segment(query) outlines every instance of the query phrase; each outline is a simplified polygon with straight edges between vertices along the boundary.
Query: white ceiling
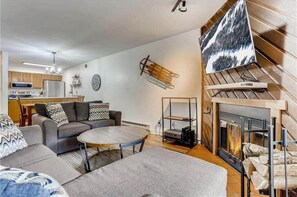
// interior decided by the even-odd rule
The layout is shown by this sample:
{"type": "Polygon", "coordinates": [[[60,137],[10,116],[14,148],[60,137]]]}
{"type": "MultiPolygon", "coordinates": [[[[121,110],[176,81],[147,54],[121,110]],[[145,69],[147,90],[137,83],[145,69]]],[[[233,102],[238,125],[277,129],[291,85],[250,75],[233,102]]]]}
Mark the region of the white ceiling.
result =
{"type": "Polygon", "coordinates": [[[31,62],[43,64],[50,64],[52,60],[52,56],[50,51],[57,51],[57,64],[63,66],[64,68],[77,65],[124,50],[138,46],[167,37],[200,27],[221,7],[225,0],[187,0],[188,11],[184,13],[177,11],[172,14],[171,10],[177,0],[2,0],[1,7],[1,18],[2,50],[7,51],[10,56],[10,65],[21,65],[22,62],[31,62]]]}

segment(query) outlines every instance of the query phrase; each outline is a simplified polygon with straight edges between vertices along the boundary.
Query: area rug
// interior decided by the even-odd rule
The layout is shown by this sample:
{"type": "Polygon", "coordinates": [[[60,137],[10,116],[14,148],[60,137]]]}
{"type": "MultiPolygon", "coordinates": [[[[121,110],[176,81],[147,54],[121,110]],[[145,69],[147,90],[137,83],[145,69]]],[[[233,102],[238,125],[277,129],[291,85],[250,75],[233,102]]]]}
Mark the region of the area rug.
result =
{"type": "MultiPolygon", "coordinates": [[[[118,149],[114,149],[110,150],[106,149],[100,149],[98,154],[97,149],[93,148],[88,148],[88,153],[90,166],[92,171],[99,168],[109,164],[118,160],[120,160],[120,150],[118,149]]],[[[64,160],[68,163],[81,174],[85,174],[86,173],[84,167],[80,150],[76,150],[71,152],[65,153],[58,156],[64,160]]],[[[124,158],[129,156],[133,154],[133,152],[132,148],[127,148],[123,149],[123,154],[124,158]]],[[[139,148],[137,145],[135,148],[136,152],[137,150],[138,152],[139,148]]],[[[144,146],[143,150],[145,150],[147,147],[144,146]]]]}

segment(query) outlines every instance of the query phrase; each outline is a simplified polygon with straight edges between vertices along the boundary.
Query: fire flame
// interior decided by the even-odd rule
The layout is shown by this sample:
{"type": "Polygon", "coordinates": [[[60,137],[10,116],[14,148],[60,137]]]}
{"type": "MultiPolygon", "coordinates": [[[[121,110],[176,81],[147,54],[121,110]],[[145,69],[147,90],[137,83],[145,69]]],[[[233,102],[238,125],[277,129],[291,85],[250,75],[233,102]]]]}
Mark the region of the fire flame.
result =
{"type": "Polygon", "coordinates": [[[229,123],[227,123],[227,137],[228,141],[227,146],[227,151],[232,154],[238,158],[240,158],[241,142],[241,130],[240,125],[229,123]]]}

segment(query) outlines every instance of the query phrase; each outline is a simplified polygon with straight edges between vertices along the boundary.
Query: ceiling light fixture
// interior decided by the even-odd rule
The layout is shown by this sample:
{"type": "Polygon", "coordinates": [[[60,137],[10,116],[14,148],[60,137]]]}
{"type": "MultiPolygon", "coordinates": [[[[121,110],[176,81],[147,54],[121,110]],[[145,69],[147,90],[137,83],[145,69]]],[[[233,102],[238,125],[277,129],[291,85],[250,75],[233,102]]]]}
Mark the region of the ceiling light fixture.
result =
{"type": "Polygon", "coordinates": [[[56,65],[56,52],[52,52],[53,56],[53,62],[52,66],[51,66],[45,70],[47,72],[45,73],[52,74],[60,74],[62,70],[63,69],[59,68],[57,70],[56,65]]]}
{"type": "Polygon", "coordinates": [[[32,66],[45,67],[51,67],[48,65],[40,64],[32,63],[24,62],[21,64],[32,66]]]}
{"type": "Polygon", "coordinates": [[[61,68],[56,68],[56,52],[52,52],[53,56],[53,64],[51,65],[39,64],[33,63],[23,62],[22,64],[31,66],[44,67],[45,67],[45,72],[48,74],[61,74],[62,70],[61,68]]]}
{"type": "Polygon", "coordinates": [[[177,1],[172,10],[170,11],[173,12],[178,8],[176,7],[179,7],[179,11],[182,12],[186,12],[187,11],[186,4],[186,0],[177,0],[177,1]]]}

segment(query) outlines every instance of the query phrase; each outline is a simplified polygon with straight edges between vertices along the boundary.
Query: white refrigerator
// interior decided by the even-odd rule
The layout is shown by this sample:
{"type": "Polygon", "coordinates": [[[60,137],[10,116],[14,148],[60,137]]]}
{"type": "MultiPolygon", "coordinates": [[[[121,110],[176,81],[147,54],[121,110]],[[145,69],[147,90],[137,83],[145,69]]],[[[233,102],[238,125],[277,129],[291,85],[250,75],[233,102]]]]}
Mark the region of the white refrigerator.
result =
{"type": "Polygon", "coordinates": [[[65,82],[63,81],[57,81],[45,80],[44,83],[44,96],[47,97],[65,97],[65,82]]]}

